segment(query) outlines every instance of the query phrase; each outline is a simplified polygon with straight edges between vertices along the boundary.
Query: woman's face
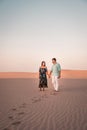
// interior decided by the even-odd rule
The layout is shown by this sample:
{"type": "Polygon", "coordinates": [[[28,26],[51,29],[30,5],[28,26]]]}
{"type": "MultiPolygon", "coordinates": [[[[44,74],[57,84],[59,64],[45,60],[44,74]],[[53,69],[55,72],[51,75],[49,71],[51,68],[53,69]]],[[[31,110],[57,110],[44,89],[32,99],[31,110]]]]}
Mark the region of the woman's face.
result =
{"type": "Polygon", "coordinates": [[[45,62],[44,63],[43,61],[42,66],[45,66],[45,62]]]}

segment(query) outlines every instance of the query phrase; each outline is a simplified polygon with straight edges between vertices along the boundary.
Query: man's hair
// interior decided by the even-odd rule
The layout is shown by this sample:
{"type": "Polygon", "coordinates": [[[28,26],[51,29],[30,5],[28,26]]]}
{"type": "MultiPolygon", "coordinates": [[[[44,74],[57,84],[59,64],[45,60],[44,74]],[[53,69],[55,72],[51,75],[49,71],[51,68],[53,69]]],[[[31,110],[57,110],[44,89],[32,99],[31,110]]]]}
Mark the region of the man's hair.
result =
{"type": "Polygon", "coordinates": [[[56,61],[56,58],[52,58],[52,60],[56,61]]]}

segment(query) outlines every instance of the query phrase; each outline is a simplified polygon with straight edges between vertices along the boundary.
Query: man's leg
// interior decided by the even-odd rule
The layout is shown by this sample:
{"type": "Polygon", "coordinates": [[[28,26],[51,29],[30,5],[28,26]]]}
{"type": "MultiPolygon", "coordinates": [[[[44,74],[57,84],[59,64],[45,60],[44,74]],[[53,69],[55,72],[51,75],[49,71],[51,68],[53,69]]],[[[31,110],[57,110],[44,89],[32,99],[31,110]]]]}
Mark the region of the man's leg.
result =
{"type": "Polygon", "coordinates": [[[52,76],[52,83],[55,90],[56,90],[56,87],[55,76],[52,76]]]}
{"type": "Polygon", "coordinates": [[[55,76],[55,90],[58,91],[59,87],[58,80],[58,76],[55,76]]]}

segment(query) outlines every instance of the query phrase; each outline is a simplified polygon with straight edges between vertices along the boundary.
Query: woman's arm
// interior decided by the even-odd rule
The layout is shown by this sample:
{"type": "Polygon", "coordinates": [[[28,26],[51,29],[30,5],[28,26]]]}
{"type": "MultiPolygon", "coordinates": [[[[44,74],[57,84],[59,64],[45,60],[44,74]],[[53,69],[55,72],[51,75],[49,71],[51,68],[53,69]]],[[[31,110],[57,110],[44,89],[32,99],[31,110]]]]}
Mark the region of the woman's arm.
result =
{"type": "Polygon", "coordinates": [[[49,74],[49,79],[51,75],[53,70],[53,65],[52,67],[49,74]]]}
{"type": "Polygon", "coordinates": [[[41,68],[39,66],[39,79],[40,77],[40,70],[41,68]]]}
{"type": "Polygon", "coordinates": [[[47,67],[46,68],[46,76],[47,74],[49,78],[49,75],[47,67]]]}

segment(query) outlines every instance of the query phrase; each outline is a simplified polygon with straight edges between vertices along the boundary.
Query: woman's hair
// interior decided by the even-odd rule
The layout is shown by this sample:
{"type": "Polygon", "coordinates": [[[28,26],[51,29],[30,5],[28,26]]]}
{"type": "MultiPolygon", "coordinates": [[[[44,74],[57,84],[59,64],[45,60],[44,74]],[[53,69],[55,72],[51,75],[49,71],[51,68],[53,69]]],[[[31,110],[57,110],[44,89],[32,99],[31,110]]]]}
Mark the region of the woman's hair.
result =
{"type": "Polygon", "coordinates": [[[42,66],[44,62],[44,66],[46,66],[46,62],[44,61],[41,62],[41,66],[42,66]]]}

